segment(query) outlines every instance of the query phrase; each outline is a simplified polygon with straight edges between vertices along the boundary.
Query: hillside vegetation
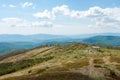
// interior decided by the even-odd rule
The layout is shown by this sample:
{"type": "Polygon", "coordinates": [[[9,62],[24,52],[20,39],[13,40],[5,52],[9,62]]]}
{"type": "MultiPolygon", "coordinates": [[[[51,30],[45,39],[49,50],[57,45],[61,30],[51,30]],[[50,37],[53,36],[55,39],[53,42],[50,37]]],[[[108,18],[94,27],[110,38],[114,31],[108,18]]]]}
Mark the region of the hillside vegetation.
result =
{"type": "Polygon", "coordinates": [[[9,54],[7,54],[0,56],[0,80],[43,80],[119,80],[120,78],[120,50],[116,49],[109,49],[107,48],[94,45],[90,45],[81,43],[71,43],[73,44],[63,45],[56,45],[46,46],[36,47],[36,48],[24,51],[13,52],[9,54]]]}
{"type": "Polygon", "coordinates": [[[102,35],[98,34],[89,34],[85,36],[85,35],[72,36],[71,34],[71,36],[67,36],[53,35],[37,34],[39,35],[25,35],[27,36],[23,35],[0,35],[0,54],[3,54],[18,50],[24,50],[33,48],[38,46],[47,45],[45,44],[49,45],[53,45],[57,44],[62,45],[69,44],[75,42],[80,42],[92,44],[98,44],[104,46],[109,46],[120,47],[120,38],[119,34],[108,35],[106,34],[107,35],[103,34],[105,35],[100,34],[102,35]]]}
{"type": "Polygon", "coordinates": [[[100,44],[106,46],[120,46],[120,36],[93,36],[95,37],[91,37],[83,40],[83,42],[87,43],[96,44],[100,44]]]}

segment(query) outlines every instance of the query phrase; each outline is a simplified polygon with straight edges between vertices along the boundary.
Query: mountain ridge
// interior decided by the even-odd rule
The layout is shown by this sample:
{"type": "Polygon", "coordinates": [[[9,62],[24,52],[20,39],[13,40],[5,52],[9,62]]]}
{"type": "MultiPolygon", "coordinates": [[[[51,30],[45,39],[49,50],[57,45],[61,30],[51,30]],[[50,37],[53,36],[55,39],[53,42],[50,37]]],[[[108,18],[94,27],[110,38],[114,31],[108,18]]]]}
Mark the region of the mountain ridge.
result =
{"type": "Polygon", "coordinates": [[[28,49],[36,47],[40,45],[45,45],[60,44],[62,45],[71,43],[76,42],[81,42],[91,44],[97,44],[105,46],[120,46],[120,40],[119,36],[116,36],[120,34],[118,33],[102,33],[104,34],[99,35],[101,34],[97,35],[99,34],[89,34],[74,36],[76,35],[72,36],[68,36],[58,35],[47,34],[43,34],[39,35],[41,34],[29,35],[20,35],[16,34],[18,35],[14,34],[15,35],[8,34],[0,35],[0,53],[5,53],[17,50],[21,50],[28,49]],[[113,40],[110,40],[104,37],[112,37],[113,40]]]}
{"type": "Polygon", "coordinates": [[[23,42],[28,41],[34,41],[35,39],[35,41],[39,40],[43,40],[56,39],[60,39],[64,38],[69,39],[67,38],[74,39],[83,39],[95,36],[120,36],[120,33],[93,33],[91,34],[87,34],[73,35],[61,35],[47,34],[34,34],[28,35],[14,34],[0,34],[0,42],[8,42],[12,41],[13,42],[17,41],[18,42],[25,41],[23,42]],[[26,40],[21,40],[24,39],[26,40]]]}
{"type": "Polygon", "coordinates": [[[73,44],[61,45],[54,45],[37,47],[33,49],[27,50],[29,51],[24,51],[12,53],[8,55],[6,55],[6,57],[3,55],[0,60],[0,79],[3,80],[46,80],[75,80],[81,80],[79,79],[86,80],[119,80],[120,76],[120,64],[119,66],[120,60],[120,51],[115,49],[110,49],[97,45],[96,46],[97,47],[99,46],[99,49],[94,47],[96,45],[92,45],[81,43],[71,43],[73,44]]]}
{"type": "Polygon", "coordinates": [[[107,46],[120,46],[120,36],[93,36],[95,37],[88,38],[83,40],[83,42],[91,44],[97,44],[107,46]]]}

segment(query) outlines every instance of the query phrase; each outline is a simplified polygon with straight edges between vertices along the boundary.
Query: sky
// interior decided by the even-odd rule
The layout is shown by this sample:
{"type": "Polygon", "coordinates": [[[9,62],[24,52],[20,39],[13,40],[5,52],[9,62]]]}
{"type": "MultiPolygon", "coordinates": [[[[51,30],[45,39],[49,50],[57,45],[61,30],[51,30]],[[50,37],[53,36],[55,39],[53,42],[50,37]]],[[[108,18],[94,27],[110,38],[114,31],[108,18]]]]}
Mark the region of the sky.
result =
{"type": "Polygon", "coordinates": [[[0,34],[22,34],[26,35],[33,34],[48,34],[67,35],[77,35],[82,34],[101,33],[119,33],[120,31],[120,0],[0,0],[0,34]]]}

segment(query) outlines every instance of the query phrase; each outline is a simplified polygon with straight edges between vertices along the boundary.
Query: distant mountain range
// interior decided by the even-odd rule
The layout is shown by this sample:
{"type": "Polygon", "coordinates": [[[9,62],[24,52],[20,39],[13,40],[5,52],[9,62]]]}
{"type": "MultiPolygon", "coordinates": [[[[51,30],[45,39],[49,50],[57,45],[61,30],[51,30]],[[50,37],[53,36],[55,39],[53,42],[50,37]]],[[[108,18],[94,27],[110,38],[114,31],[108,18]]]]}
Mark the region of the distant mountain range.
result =
{"type": "Polygon", "coordinates": [[[13,34],[15,35],[9,34],[6,35],[5,33],[4,35],[0,35],[0,42],[33,42],[43,40],[51,40],[52,38],[52,40],[56,39],[67,38],[66,36],[57,35],[43,34],[27,35],[21,35],[13,34]]]}
{"type": "Polygon", "coordinates": [[[88,38],[83,40],[83,42],[91,44],[97,44],[107,46],[120,46],[120,36],[96,36],[94,37],[88,38]]]}
{"type": "Polygon", "coordinates": [[[89,38],[96,36],[120,36],[120,33],[93,33],[89,34],[84,34],[78,35],[74,35],[68,36],[74,39],[78,38],[82,39],[89,38]]]}
{"type": "Polygon", "coordinates": [[[5,53],[10,52],[15,50],[28,49],[42,45],[51,44],[59,44],[63,45],[64,44],[68,44],[74,42],[80,42],[92,44],[98,44],[103,45],[107,46],[105,45],[116,46],[120,46],[120,33],[103,33],[101,34],[89,34],[77,35],[73,35],[67,36],[59,35],[43,34],[27,35],[22,35],[12,34],[14,35],[10,34],[6,34],[0,35],[0,53],[5,53]]]}

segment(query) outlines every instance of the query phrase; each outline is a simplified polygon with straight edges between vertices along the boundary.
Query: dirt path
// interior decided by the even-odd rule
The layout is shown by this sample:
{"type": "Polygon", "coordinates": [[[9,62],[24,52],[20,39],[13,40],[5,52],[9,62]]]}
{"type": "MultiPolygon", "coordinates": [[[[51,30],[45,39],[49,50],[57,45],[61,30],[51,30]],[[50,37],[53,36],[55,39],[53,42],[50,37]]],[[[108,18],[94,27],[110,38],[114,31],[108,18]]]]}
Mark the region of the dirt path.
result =
{"type": "Polygon", "coordinates": [[[95,59],[91,58],[90,57],[89,64],[89,76],[93,76],[94,70],[94,65],[93,60],[95,59]]]}
{"type": "Polygon", "coordinates": [[[96,79],[97,77],[98,79],[101,78],[104,80],[104,77],[103,79],[104,75],[104,74],[100,72],[104,70],[101,68],[95,68],[94,65],[94,58],[90,58],[89,63],[89,68],[88,66],[89,70],[89,76],[96,79]]]}
{"type": "Polygon", "coordinates": [[[110,64],[111,63],[110,60],[110,56],[106,56],[108,57],[103,57],[103,62],[104,60],[105,64],[110,64]]]}
{"type": "Polygon", "coordinates": [[[89,65],[85,67],[80,69],[80,72],[85,75],[87,75],[93,78],[97,77],[98,75],[99,77],[98,73],[99,75],[98,71],[95,70],[94,64],[93,60],[94,62],[94,58],[90,58],[89,61],[89,65]]]}

